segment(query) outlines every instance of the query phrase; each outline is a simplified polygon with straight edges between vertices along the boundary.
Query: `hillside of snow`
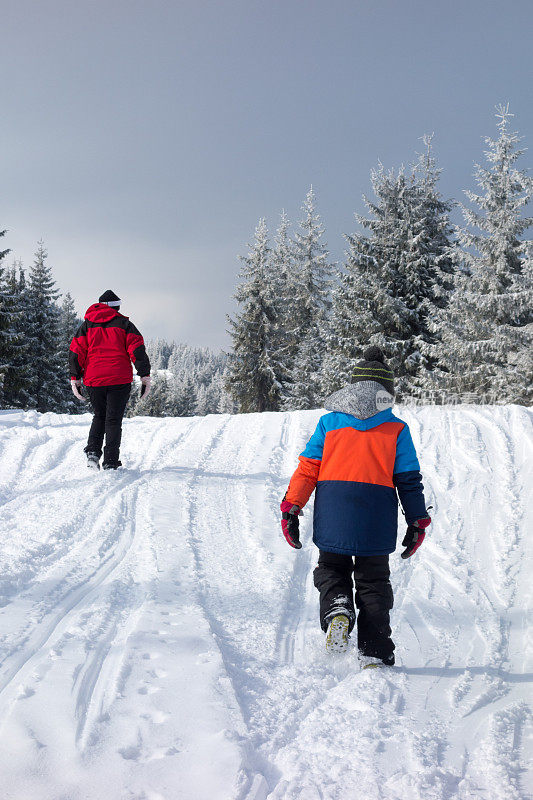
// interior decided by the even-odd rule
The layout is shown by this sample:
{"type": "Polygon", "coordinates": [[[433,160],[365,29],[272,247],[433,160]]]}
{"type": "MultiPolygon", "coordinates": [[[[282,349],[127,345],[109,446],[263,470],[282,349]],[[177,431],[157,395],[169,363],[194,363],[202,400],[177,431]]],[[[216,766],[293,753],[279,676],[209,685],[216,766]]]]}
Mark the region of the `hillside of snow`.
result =
{"type": "Polygon", "coordinates": [[[395,604],[392,620],[398,665],[391,669],[359,671],[354,653],[327,658],[318,621],[318,595],[311,582],[317,552],[311,541],[311,503],[304,513],[302,551],[291,550],[280,535],[279,503],[298,458],[318,419],[319,412],[167,419],[137,418],[125,421],[121,456],[126,469],[113,473],[92,473],[85,467],[83,450],[90,418],[10,412],[0,413],[0,800],[385,800],[527,800],[532,784],[531,699],[533,644],[526,614],[532,599],[533,463],[532,414],[523,407],[397,408],[409,424],[418,450],[434,522],[420,552],[404,563],[396,552],[391,558],[395,604]]]}

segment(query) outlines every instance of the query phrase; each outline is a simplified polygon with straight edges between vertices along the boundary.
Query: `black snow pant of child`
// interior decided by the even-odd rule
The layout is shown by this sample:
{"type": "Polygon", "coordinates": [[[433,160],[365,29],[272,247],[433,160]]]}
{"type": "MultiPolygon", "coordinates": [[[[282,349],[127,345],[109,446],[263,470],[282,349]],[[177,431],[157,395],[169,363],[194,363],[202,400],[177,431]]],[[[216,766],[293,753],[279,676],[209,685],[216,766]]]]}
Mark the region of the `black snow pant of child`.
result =
{"type": "Polygon", "coordinates": [[[390,657],[396,647],[391,639],[390,612],[393,606],[393,593],[389,579],[390,575],[388,555],[368,556],[352,556],[327,552],[320,550],[318,565],[314,571],[314,584],[320,593],[320,621],[322,629],[326,631],[329,623],[335,614],[344,613],[349,617],[351,631],[355,625],[356,615],[354,604],[352,573],[355,581],[355,605],[358,609],[357,620],[358,648],[363,655],[383,659],[390,657]]]}
{"type": "Polygon", "coordinates": [[[131,389],[131,383],[111,386],[93,386],[87,388],[94,414],[85,451],[97,454],[99,458],[102,454],[102,447],[105,434],[106,444],[104,451],[104,464],[114,465],[118,464],[122,429],[122,421],[131,389]]]}

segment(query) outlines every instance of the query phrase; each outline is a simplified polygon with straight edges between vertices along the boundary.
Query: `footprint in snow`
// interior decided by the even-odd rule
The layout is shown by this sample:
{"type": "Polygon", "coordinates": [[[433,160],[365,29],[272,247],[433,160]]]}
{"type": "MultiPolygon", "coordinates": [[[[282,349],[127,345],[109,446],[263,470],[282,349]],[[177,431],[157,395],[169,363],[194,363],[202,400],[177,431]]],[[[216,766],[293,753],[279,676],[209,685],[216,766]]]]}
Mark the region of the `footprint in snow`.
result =
{"type": "Polygon", "coordinates": [[[170,717],[170,713],[163,712],[156,709],[150,713],[141,714],[141,718],[153,724],[158,725],[162,724],[170,717]]]}
{"type": "Polygon", "coordinates": [[[141,747],[138,745],[132,745],[127,747],[118,749],[118,753],[126,760],[133,760],[138,761],[141,755],[141,747]]]}
{"type": "Polygon", "coordinates": [[[148,695],[153,694],[161,690],[159,689],[161,688],[147,684],[142,686],[138,689],[138,693],[142,695],[148,695]]]}
{"type": "Polygon", "coordinates": [[[167,676],[167,671],[160,669],[151,669],[153,670],[149,670],[148,675],[153,678],[156,679],[161,679],[167,676]]]}

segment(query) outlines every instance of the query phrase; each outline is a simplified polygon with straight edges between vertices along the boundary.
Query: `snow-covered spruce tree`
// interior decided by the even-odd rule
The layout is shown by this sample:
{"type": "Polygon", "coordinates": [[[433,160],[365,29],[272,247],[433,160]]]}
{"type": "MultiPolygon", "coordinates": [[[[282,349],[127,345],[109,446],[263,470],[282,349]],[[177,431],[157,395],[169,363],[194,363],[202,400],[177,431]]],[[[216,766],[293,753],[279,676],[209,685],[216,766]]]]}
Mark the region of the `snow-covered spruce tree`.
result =
{"type": "Polygon", "coordinates": [[[403,351],[403,340],[409,335],[409,327],[406,321],[410,316],[402,297],[396,297],[390,289],[392,278],[389,262],[378,240],[360,234],[346,235],[348,249],[343,271],[333,298],[333,307],[328,340],[328,350],[324,365],[323,385],[325,395],[350,382],[354,363],[362,358],[362,352],[366,344],[379,345],[392,363],[394,353],[398,362],[403,351]]]}
{"type": "MultiPolygon", "coordinates": [[[[4,394],[6,390],[6,381],[7,375],[12,366],[16,353],[16,344],[14,299],[8,288],[7,281],[7,271],[2,263],[6,255],[10,252],[9,249],[0,250],[0,408],[4,407],[4,394]]],[[[0,239],[5,236],[6,230],[0,230],[0,239]]]]}
{"type": "Polygon", "coordinates": [[[450,221],[450,212],[457,203],[444,199],[438,188],[438,183],[442,170],[437,166],[432,150],[433,135],[426,135],[422,138],[426,148],[414,168],[412,192],[413,198],[412,228],[413,236],[410,246],[408,259],[412,267],[410,273],[418,276],[413,295],[407,295],[408,301],[419,292],[420,305],[415,306],[421,322],[421,330],[416,340],[423,358],[419,368],[411,378],[409,392],[412,397],[427,399],[431,385],[428,381],[428,375],[438,362],[442,333],[438,323],[439,311],[447,307],[454,284],[453,280],[456,267],[454,229],[450,221]],[[420,290],[421,279],[424,285],[420,290]]]}
{"type": "Polygon", "coordinates": [[[161,417],[176,416],[176,399],[173,384],[168,374],[164,370],[159,370],[161,371],[152,373],[153,377],[152,387],[148,396],[142,399],[138,399],[135,405],[135,415],[161,417]]]}
{"type": "MultiPolygon", "coordinates": [[[[72,338],[82,321],[76,313],[74,302],[71,295],[68,291],[63,297],[60,308],[59,333],[59,351],[58,355],[61,363],[64,367],[66,376],[68,373],[68,368],[69,350],[72,338]]],[[[87,409],[84,405],[75,399],[71,391],[68,381],[64,380],[62,388],[64,407],[64,411],[72,414],[81,413],[85,413],[87,409]]]]}
{"type": "Polygon", "coordinates": [[[363,344],[360,340],[361,330],[358,324],[358,319],[368,316],[369,308],[364,302],[366,288],[363,284],[365,274],[370,275],[375,266],[372,259],[372,250],[369,241],[362,237],[346,237],[350,249],[346,254],[346,264],[337,271],[337,281],[332,298],[332,311],[326,337],[326,351],[322,362],[321,381],[322,393],[324,397],[350,382],[355,362],[362,357],[363,344]]]}
{"type": "Polygon", "coordinates": [[[274,241],[270,261],[270,283],[275,319],[272,348],[276,355],[274,361],[277,368],[276,379],[280,387],[280,404],[286,399],[287,386],[289,375],[296,353],[297,348],[294,337],[294,320],[297,313],[295,305],[298,292],[297,283],[297,271],[295,267],[294,244],[290,236],[290,223],[285,211],[282,211],[280,222],[274,241]]]}
{"type": "Polygon", "coordinates": [[[242,309],[233,319],[228,317],[233,345],[233,350],[230,356],[228,388],[241,412],[258,412],[278,410],[280,399],[280,386],[277,379],[279,368],[275,346],[276,340],[276,305],[270,281],[270,251],[266,221],[261,218],[255,232],[255,238],[248,255],[241,258],[242,266],[240,275],[241,281],[234,296],[242,309]]]}
{"type": "Polygon", "coordinates": [[[197,391],[196,396],[196,400],[195,405],[194,414],[198,416],[205,416],[208,412],[208,403],[207,390],[204,384],[200,384],[197,391]]]}
{"type": "Polygon", "coordinates": [[[151,365],[153,370],[167,369],[172,348],[167,342],[160,338],[158,338],[150,342],[150,349],[149,356],[151,365]]]}
{"type": "Polygon", "coordinates": [[[32,366],[30,356],[31,349],[26,334],[27,319],[28,293],[22,261],[15,260],[7,275],[7,289],[13,303],[13,325],[15,348],[15,354],[6,375],[4,390],[4,401],[6,406],[12,408],[28,408],[30,399],[32,366]]]}
{"type": "Polygon", "coordinates": [[[350,379],[353,365],[368,344],[378,345],[386,353],[397,378],[398,397],[421,395],[425,390],[425,373],[433,365],[425,347],[435,340],[436,333],[430,331],[429,320],[434,307],[444,305],[450,284],[452,267],[449,214],[451,203],[443,200],[437,189],[438,173],[430,152],[430,140],[426,140],[429,150],[408,176],[404,170],[386,172],[381,165],[370,176],[377,202],[365,201],[370,217],[355,216],[365,232],[345,237],[349,247],[334,297],[323,388],[330,392],[350,379]]]}
{"type": "Polygon", "coordinates": [[[331,288],[332,270],[326,244],[323,240],[324,230],[317,211],[314,191],[311,187],[302,206],[303,216],[295,236],[293,250],[294,256],[293,279],[291,283],[291,303],[292,311],[286,332],[288,358],[285,362],[288,366],[290,375],[283,405],[286,409],[306,409],[316,407],[321,402],[321,371],[326,348],[325,341],[331,302],[331,288]]]}
{"type": "Polygon", "coordinates": [[[74,334],[82,321],[76,312],[74,301],[69,291],[68,292],[63,296],[60,308],[60,333],[62,350],[66,352],[66,359],[68,362],[68,351],[74,334]]]}
{"type": "Polygon", "coordinates": [[[236,411],[235,403],[231,394],[226,390],[229,383],[229,366],[227,365],[224,370],[221,377],[221,390],[217,407],[213,413],[226,414],[234,414],[236,411]]]}
{"type": "Polygon", "coordinates": [[[518,298],[519,305],[526,310],[521,316],[521,334],[516,349],[509,354],[509,360],[512,366],[510,375],[500,374],[494,386],[494,391],[499,395],[503,390],[513,402],[529,406],[533,405],[533,241],[527,241],[524,251],[525,255],[521,274],[513,278],[513,290],[518,298]]]}
{"type": "Polygon", "coordinates": [[[178,416],[194,416],[196,412],[196,396],[195,385],[192,377],[188,376],[178,389],[176,405],[178,416]]]}
{"type": "Polygon", "coordinates": [[[455,289],[449,306],[439,313],[434,325],[442,337],[438,368],[433,371],[432,377],[435,388],[444,392],[444,400],[457,397],[498,402],[530,403],[532,399],[533,299],[530,253],[531,243],[523,240],[524,234],[533,223],[533,219],[522,215],[533,194],[533,179],[515,164],[524,151],[517,146],[522,137],[508,130],[510,115],[508,105],[498,105],[497,112],[499,135],[496,140],[486,136],[488,167],[476,165],[474,174],[480,192],[465,191],[473,207],[461,206],[466,226],[458,229],[460,268],[456,275],[455,289]]]}
{"type": "MultiPolygon", "coordinates": [[[[0,249],[0,261],[1,263],[7,254],[11,251],[8,247],[7,249],[3,250],[0,249]]],[[[4,230],[0,230],[0,238],[4,237],[7,231],[5,228],[4,230]]]]}
{"type": "Polygon", "coordinates": [[[35,260],[30,270],[27,295],[28,299],[25,324],[25,335],[30,346],[31,376],[29,407],[41,412],[52,411],[60,413],[66,411],[63,391],[64,385],[68,378],[68,369],[59,355],[61,338],[60,311],[56,302],[59,296],[51,269],[46,263],[47,253],[41,240],[35,254],[35,260]]]}
{"type": "MultiPolygon", "coordinates": [[[[210,382],[206,386],[206,414],[213,414],[218,413],[218,408],[221,396],[224,389],[222,371],[217,371],[213,376],[210,382]]],[[[197,415],[199,412],[197,409],[197,415]]]]}

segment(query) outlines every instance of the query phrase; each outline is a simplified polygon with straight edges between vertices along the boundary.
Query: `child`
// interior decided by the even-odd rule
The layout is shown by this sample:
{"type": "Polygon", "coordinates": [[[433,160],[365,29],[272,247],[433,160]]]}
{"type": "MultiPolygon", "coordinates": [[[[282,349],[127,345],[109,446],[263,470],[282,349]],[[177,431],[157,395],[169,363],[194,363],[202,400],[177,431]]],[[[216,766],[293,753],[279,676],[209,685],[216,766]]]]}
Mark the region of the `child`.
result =
{"type": "Polygon", "coordinates": [[[363,666],[375,662],[393,666],[395,646],[391,638],[390,611],[393,605],[393,593],[389,578],[389,556],[396,548],[398,495],[408,524],[402,558],[409,558],[421,545],[431,520],[426,509],[420,468],[408,426],[392,414],[394,398],[394,376],[379,347],[369,347],[364,354],[364,359],[355,366],[351,384],[331,395],[324,406],[331,412],[321,418],[299,461],[281,505],[283,535],[292,547],[300,549],[298,516],[316,487],[313,542],[319,547],[318,565],[314,571],[314,583],[320,594],[320,624],[326,635],[326,646],[329,651],[341,652],[347,649],[349,635],[356,621],[353,593],[352,572],[355,579],[355,605],[358,609],[357,626],[359,652],[363,666]]]}

